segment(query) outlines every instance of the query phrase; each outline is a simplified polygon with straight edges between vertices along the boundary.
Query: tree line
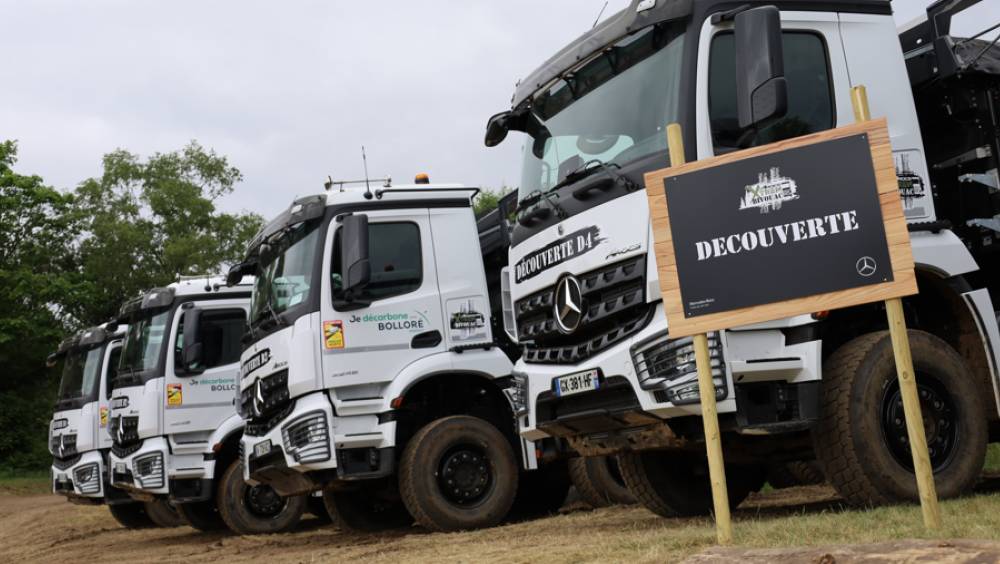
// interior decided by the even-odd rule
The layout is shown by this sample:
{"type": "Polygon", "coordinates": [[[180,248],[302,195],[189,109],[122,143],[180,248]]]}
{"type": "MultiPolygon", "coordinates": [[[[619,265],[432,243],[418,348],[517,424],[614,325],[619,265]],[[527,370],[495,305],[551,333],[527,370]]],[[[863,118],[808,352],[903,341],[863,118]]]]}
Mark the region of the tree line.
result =
{"type": "Polygon", "coordinates": [[[255,213],[222,213],[217,207],[218,199],[232,192],[244,176],[223,156],[192,142],[180,150],[143,157],[120,149],[103,156],[101,176],[83,180],[73,189],[63,191],[47,185],[40,176],[16,171],[18,143],[10,140],[0,142],[0,474],[46,469],[52,460],[47,448],[47,432],[59,377],[45,369],[45,360],[62,339],[79,330],[110,320],[124,301],[146,289],[171,283],[178,275],[212,273],[240,259],[246,244],[263,226],[263,218],[255,213]]]}

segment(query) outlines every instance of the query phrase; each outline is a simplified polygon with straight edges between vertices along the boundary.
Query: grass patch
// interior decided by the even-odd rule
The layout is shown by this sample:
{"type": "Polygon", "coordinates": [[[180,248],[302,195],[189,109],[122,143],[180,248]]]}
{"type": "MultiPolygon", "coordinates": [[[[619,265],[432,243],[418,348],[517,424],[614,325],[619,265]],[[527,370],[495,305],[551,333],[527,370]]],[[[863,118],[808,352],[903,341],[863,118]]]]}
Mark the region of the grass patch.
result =
{"type": "Polygon", "coordinates": [[[990,444],[988,447],[985,466],[985,470],[989,472],[1000,472],[1000,444],[990,444]]]}
{"type": "Polygon", "coordinates": [[[0,473],[0,495],[26,495],[51,493],[50,475],[48,471],[14,472],[5,471],[0,473]]]}

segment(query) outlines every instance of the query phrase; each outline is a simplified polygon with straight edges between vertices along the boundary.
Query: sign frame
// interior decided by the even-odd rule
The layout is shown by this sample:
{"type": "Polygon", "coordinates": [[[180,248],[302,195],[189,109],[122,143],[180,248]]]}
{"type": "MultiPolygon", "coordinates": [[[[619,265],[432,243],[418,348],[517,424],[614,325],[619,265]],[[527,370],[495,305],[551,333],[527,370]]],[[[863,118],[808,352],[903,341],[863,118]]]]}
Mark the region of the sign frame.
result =
{"type": "Polygon", "coordinates": [[[907,223],[903,210],[886,120],[882,118],[857,123],[821,132],[653,171],[644,176],[654,238],[653,249],[657,262],[660,287],[671,337],[675,338],[828,310],[837,309],[916,294],[917,285],[907,223]],[[843,290],[803,296],[787,300],[689,317],[685,316],[666,196],[665,181],[670,178],[716,166],[860,134],[867,134],[892,272],[892,280],[843,290]]]}

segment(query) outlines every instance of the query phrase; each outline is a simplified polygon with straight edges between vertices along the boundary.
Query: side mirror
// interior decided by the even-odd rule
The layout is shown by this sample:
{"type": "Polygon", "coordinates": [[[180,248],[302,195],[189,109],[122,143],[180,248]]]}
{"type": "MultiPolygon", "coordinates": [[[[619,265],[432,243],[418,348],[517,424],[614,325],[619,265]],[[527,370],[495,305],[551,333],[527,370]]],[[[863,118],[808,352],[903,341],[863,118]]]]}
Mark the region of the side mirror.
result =
{"type": "Polygon", "coordinates": [[[255,259],[249,259],[246,261],[238,263],[229,268],[226,278],[226,284],[231,287],[238,284],[242,281],[243,277],[254,272],[257,263],[255,259]]]}
{"type": "Polygon", "coordinates": [[[353,214],[343,218],[341,237],[341,259],[340,270],[342,277],[342,291],[347,294],[360,289],[367,285],[370,279],[371,271],[369,260],[368,216],[364,214],[353,214]]]}
{"type": "Polygon", "coordinates": [[[493,147],[499,145],[506,137],[509,131],[507,122],[511,112],[509,111],[504,111],[490,117],[487,124],[487,129],[484,142],[487,147],[493,147]]]}
{"type": "Polygon", "coordinates": [[[787,110],[787,84],[784,76],[780,13],[776,6],[762,6],[737,13],[735,17],[735,43],[737,83],[737,104],[739,127],[744,128],[756,127],[768,120],[784,116],[787,110]]]}
{"type": "Polygon", "coordinates": [[[201,321],[202,309],[197,307],[192,307],[184,312],[183,327],[182,362],[182,367],[185,372],[190,373],[194,373],[202,371],[199,367],[203,358],[203,346],[200,333],[201,327],[201,321]]]}

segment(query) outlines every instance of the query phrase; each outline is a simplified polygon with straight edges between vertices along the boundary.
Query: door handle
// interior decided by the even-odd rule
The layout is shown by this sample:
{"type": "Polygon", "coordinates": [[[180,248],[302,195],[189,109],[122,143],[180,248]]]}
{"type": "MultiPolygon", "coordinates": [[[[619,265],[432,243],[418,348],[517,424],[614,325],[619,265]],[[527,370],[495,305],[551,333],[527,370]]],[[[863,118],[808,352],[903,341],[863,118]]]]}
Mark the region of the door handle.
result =
{"type": "Polygon", "coordinates": [[[420,348],[433,348],[440,344],[442,340],[442,334],[437,330],[433,330],[427,332],[421,333],[413,337],[411,341],[411,348],[417,349],[420,348]]]}

